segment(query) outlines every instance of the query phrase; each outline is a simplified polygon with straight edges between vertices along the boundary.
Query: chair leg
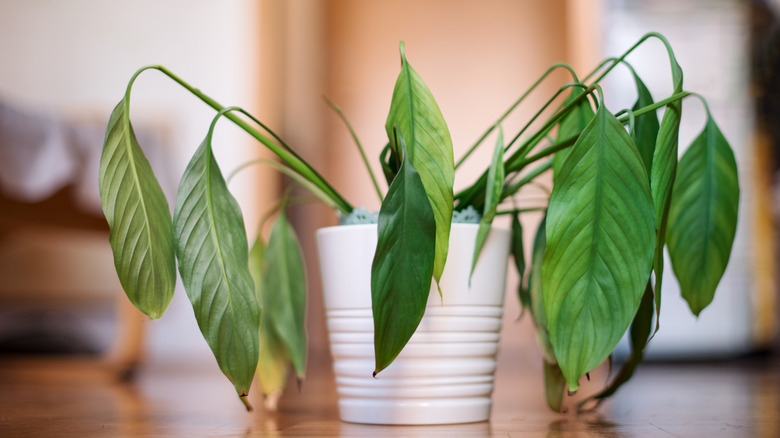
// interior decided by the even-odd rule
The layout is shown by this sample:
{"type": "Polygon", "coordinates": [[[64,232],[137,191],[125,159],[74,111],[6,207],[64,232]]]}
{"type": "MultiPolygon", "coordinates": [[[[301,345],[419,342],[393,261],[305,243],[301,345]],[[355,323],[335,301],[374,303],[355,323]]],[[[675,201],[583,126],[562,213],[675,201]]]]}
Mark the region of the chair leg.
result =
{"type": "Polygon", "coordinates": [[[120,289],[121,296],[117,300],[117,322],[118,328],[116,337],[111,347],[104,356],[104,360],[111,369],[113,369],[120,381],[131,380],[143,359],[144,353],[143,341],[144,341],[145,324],[148,318],[135,308],[124,295],[124,292],[120,289]]]}

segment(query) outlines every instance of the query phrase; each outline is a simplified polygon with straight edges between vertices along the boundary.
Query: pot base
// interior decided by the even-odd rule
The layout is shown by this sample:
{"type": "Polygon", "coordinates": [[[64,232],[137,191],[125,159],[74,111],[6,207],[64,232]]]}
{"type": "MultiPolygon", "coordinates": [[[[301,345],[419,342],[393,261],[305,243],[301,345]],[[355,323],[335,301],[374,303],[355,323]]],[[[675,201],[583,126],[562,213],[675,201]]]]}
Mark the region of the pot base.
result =
{"type": "Polygon", "coordinates": [[[489,397],[452,400],[444,399],[427,399],[399,401],[370,399],[342,398],[339,401],[340,416],[343,421],[354,423],[385,425],[416,425],[449,424],[482,422],[489,420],[491,409],[491,401],[489,397]]]}

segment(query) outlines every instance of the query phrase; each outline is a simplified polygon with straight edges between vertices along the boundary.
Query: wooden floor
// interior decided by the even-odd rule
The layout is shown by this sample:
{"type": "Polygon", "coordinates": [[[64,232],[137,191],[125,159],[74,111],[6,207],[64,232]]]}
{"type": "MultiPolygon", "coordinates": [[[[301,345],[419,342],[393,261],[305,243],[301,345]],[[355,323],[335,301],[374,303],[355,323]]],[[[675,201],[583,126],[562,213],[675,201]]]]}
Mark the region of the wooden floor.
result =
{"type": "Polygon", "coordinates": [[[328,367],[316,365],[328,359],[326,355],[315,355],[310,362],[310,377],[299,391],[293,387],[281,402],[280,412],[275,414],[263,412],[261,400],[253,400],[256,411],[248,414],[232,393],[232,386],[209,365],[158,364],[141,369],[133,384],[116,383],[114,376],[85,361],[0,359],[0,437],[186,437],[219,436],[251,437],[262,436],[350,436],[354,437],[415,436],[454,437],[464,436],[523,437],[780,437],[780,363],[777,359],[763,358],[706,364],[646,365],[640,368],[635,379],[595,413],[581,416],[553,414],[543,404],[537,355],[501,353],[492,420],[484,423],[428,427],[385,427],[343,423],[338,420],[334,386],[328,367]]]}

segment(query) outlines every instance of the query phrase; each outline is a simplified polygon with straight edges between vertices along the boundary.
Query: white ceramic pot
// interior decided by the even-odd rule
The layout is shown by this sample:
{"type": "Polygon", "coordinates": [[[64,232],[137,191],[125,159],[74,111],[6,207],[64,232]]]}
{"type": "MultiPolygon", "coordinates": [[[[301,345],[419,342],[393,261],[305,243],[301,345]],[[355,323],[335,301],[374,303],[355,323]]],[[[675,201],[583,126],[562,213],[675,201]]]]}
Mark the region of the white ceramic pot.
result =
{"type": "Polygon", "coordinates": [[[317,233],[321,271],[330,340],[338,391],[340,414],[343,421],[374,424],[442,424],[475,422],[488,420],[491,412],[491,399],[501,323],[511,231],[494,227],[489,234],[469,286],[469,277],[478,226],[471,224],[452,224],[449,255],[441,281],[442,298],[432,284],[425,316],[411,340],[393,363],[374,378],[373,322],[370,285],[371,270],[377,239],[377,225],[355,225],[324,228],[317,233]]]}

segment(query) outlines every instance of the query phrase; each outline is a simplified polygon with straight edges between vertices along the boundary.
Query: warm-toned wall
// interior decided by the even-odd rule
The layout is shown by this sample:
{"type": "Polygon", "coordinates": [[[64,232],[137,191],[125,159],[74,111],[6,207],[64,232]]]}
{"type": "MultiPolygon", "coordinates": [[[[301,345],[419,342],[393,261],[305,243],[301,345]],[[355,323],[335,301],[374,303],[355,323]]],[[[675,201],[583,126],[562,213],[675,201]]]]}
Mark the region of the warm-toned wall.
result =
{"type": "MultiPolygon", "coordinates": [[[[398,51],[399,40],[405,42],[407,58],[424,79],[436,97],[452,134],[457,159],[480,135],[551,63],[565,59],[567,35],[562,31],[565,5],[562,1],[539,2],[535,1],[429,1],[367,2],[343,0],[329,3],[328,18],[327,95],[339,104],[352,121],[371,158],[375,157],[387,141],[384,126],[394,83],[400,67],[398,51]]],[[[336,117],[330,116],[326,128],[329,169],[348,197],[373,209],[378,207],[378,201],[366,179],[351,139],[336,117]]],[[[469,168],[481,168],[489,159],[489,147],[467,164],[465,175],[471,175],[469,168]]],[[[471,180],[459,172],[456,185],[462,186],[471,180]]],[[[529,101],[529,108],[540,101],[541,94],[534,94],[529,101]]],[[[519,126],[516,118],[508,125],[519,126]]],[[[528,115],[530,111],[521,109],[519,113],[528,115]]]]}
{"type": "MultiPolygon", "coordinates": [[[[432,90],[450,127],[457,159],[538,77],[550,64],[561,61],[592,65],[599,48],[593,46],[599,39],[594,27],[598,1],[538,1],[494,0],[483,2],[456,0],[372,2],[357,0],[306,1],[266,1],[264,8],[278,14],[273,42],[277,62],[284,67],[283,84],[267,83],[269,96],[283,89],[280,129],[288,141],[315,165],[351,203],[377,210],[379,203],[349,133],[338,118],[319,98],[324,94],[341,107],[355,128],[380,179],[377,155],[386,142],[384,124],[399,66],[398,43],[405,41],[407,58],[432,90]]],[[[292,209],[306,255],[310,279],[309,334],[313,353],[312,360],[327,360],[327,354],[317,354],[327,342],[314,241],[315,228],[335,223],[335,215],[319,205],[292,209]]],[[[504,125],[507,132],[516,131],[542,100],[566,81],[566,75],[558,73],[536,93],[504,125]]],[[[485,148],[465,164],[456,181],[456,188],[467,185],[489,161],[490,148],[485,148]]],[[[519,310],[514,293],[516,279],[510,278],[506,315],[508,323],[516,318],[519,310]]],[[[530,330],[521,336],[508,337],[504,349],[527,344],[531,338],[530,330]]],[[[517,325],[507,324],[507,330],[516,330],[517,325]]]]}

